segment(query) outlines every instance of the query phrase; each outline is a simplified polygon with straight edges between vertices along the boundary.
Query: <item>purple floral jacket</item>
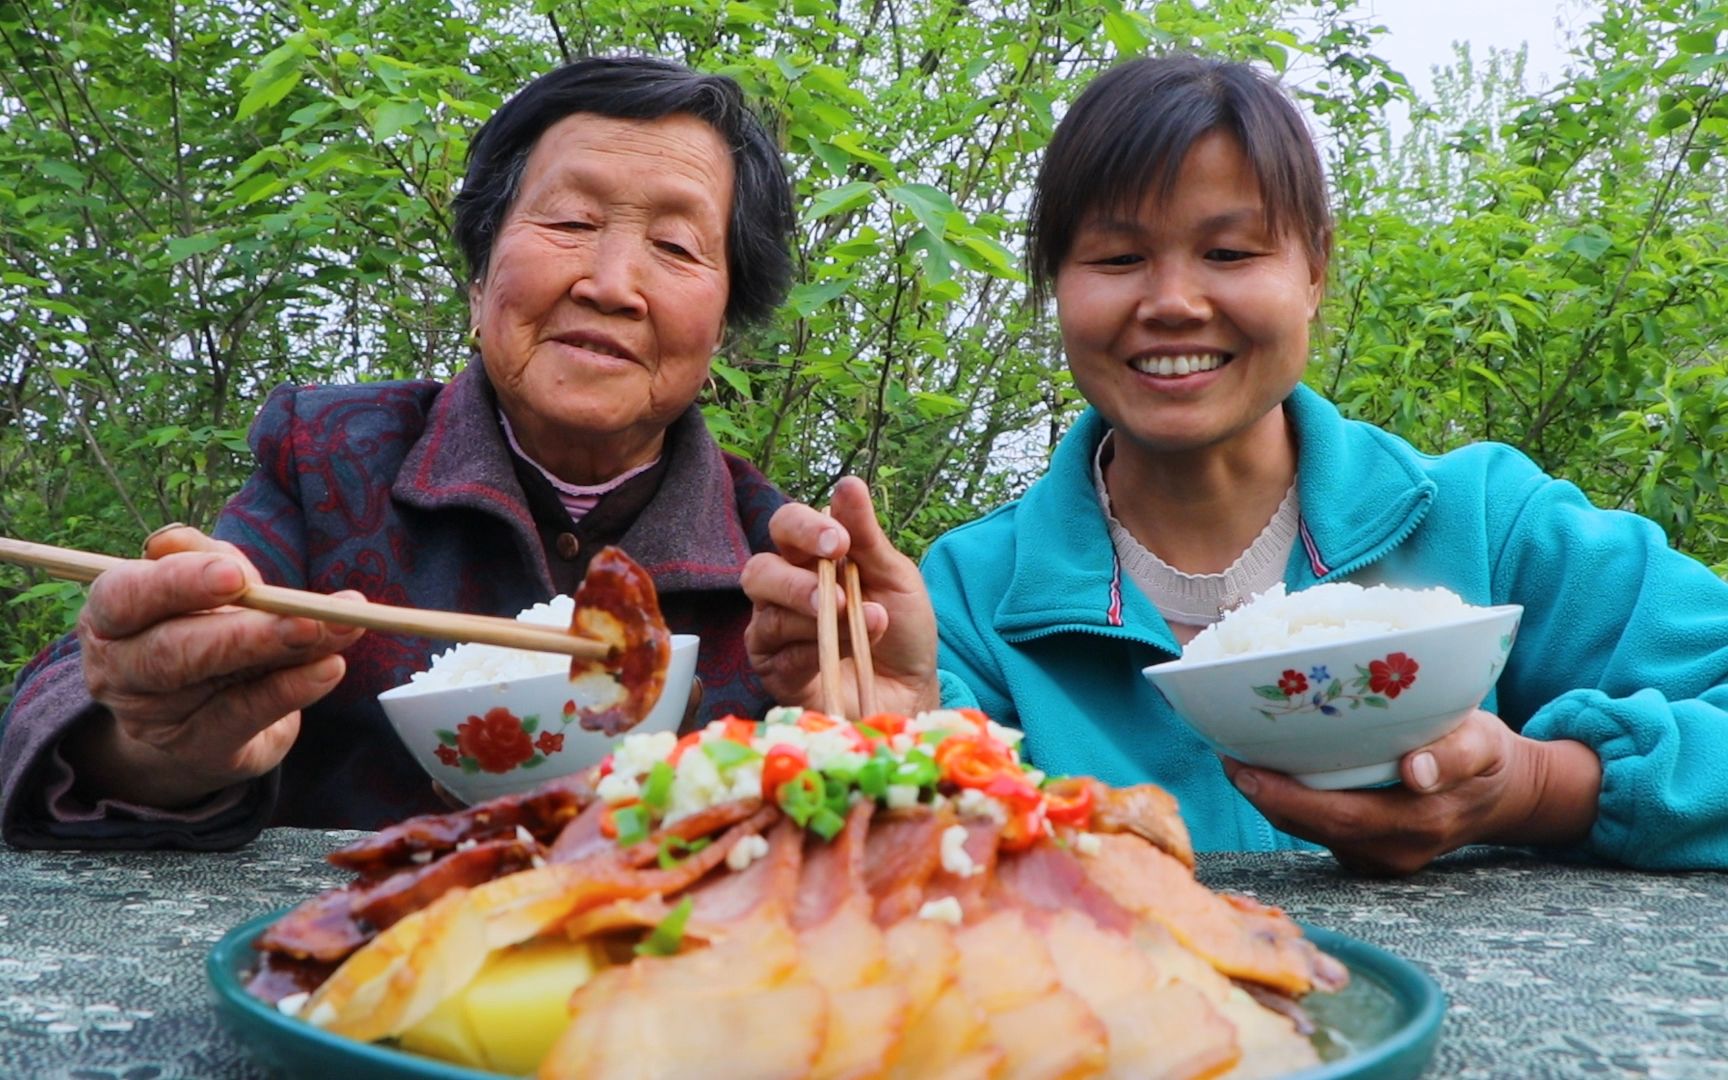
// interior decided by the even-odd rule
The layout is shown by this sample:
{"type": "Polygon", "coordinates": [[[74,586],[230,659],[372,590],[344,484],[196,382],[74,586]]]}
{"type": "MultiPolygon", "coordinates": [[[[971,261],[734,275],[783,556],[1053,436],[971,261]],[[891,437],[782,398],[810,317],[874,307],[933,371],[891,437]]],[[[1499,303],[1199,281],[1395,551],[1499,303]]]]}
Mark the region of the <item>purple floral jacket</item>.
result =
{"type": "MultiPolygon", "coordinates": [[[[354,588],[376,602],[508,616],[573,585],[598,547],[616,542],[653,575],[671,629],[702,636],[697,672],[704,686],[701,720],[726,714],[757,715],[771,703],[748,662],[742,639],[751,608],[738,583],[750,554],[772,549],[767,521],[785,499],[751,464],[719,450],[694,406],[670,428],[660,466],[611,493],[574,528],[541,479],[507,448],[483,372],[477,363],[447,385],[424,380],[337,387],[280,387],[266,400],[249,435],[259,468],[222,511],[214,532],[242,548],[269,582],[324,592],[354,588]]],[[[194,814],[156,814],[101,802],[78,814],[49,811],[49,799],[64,800],[69,778],[54,749],[65,730],[94,706],[85,688],[75,639],[62,639],[26,666],[0,730],[0,830],[9,844],[34,847],[161,846],[224,848],[242,845],[266,825],[373,828],[412,814],[443,809],[423,771],[398,740],[374,697],[424,667],[447,643],[371,632],[347,652],[348,674],[331,694],[304,712],[301,734],[280,769],[194,814]]]]}

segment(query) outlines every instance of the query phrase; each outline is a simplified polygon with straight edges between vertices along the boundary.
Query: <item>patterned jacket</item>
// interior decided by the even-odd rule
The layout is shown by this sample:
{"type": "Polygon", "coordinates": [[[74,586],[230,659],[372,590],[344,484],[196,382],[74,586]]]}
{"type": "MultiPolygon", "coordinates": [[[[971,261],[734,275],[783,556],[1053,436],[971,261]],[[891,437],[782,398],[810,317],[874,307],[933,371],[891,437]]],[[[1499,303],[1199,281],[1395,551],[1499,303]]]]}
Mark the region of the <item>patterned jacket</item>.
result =
{"type": "MultiPolygon", "coordinates": [[[[702,636],[697,672],[704,686],[701,717],[759,714],[770,702],[748,663],[741,637],[751,609],[738,584],[743,564],[755,551],[772,550],[767,520],[786,499],[751,465],[718,449],[695,406],[671,426],[660,465],[609,494],[575,527],[542,478],[507,449],[486,378],[477,364],[446,385],[429,381],[276,389],[261,409],[249,437],[259,468],[221,513],[214,534],[241,546],[268,582],[323,592],[351,589],[390,604],[508,616],[572,587],[598,547],[617,542],[653,575],[671,629],[702,636]]],[[[94,705],[84,687],[76,640],[64,638],[34,660],[21,675],[13,703],[0,724],[0,827],[9,844],[44,847],[138,846],[233,847],[270,825],[370,828],[416,813],[442,809],[425,774],[398,740],[374,697],[423,668],[447,643],[372,632],[347,652],[348,674],[331,695],[304,711],[301,734],[280,769],[191,815],[156,814],[102,802],[67,813],[67,771],[53,750],[62,734],[94,705]]]]}

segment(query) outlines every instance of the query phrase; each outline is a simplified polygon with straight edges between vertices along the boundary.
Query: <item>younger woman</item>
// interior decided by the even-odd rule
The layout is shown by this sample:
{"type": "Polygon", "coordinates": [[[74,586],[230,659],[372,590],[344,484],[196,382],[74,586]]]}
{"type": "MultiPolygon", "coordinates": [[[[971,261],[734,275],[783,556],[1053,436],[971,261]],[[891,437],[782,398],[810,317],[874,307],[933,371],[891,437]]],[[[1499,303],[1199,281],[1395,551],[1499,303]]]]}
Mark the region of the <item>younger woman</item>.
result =
{"type": "Polygon", "coordinates": [[[1728,867],[1728,622],[1728,585],[1667,545],[1659,528],[1636,515],[1600,510],[1508,446],[1481,443],[1436,458],[1373,426],[1348,420],[1301,382],[1333,237],[1320,161],[1298,112],[1273,83],[1245,65],[1172,55],[1123,64],[1093,81],[1058,127],[1037,180],[1029,251],[1034,282],[1054,295],[1068,366],[1090,407],[1058,446],[1049,470],[1021,499],[943,537],[928,551],[921,583],[880,533],[861,483],[842,483],[828,519],[804,506],[782,508],[771,530],[783,555],[757,555],[743,579],[757,609],[746,640],[770,690],[785,701],[812,700],[814,557],[850,553],[868,580],[879,672],[899,709],[970,703],[1024,731],[1030,758],[1048,773],[1092,774],[1114,784],[1153,780],[1177,794],[1199,849],[1265,849],[1323,844],[1350,866],[1406,873],[1465,843],[1556,845],[1647,867],[1728,867]],[[1473,605],[1524,604],[1519,641],[1496,688],[1459,729],[1402,759],[1400,787],[1344,792],[1312,791],[1287,776],[1216,759],[1140,676],[1234,604],[1281,581],[1293,590],[1336,579],[1452,589],[1473,605]]]}

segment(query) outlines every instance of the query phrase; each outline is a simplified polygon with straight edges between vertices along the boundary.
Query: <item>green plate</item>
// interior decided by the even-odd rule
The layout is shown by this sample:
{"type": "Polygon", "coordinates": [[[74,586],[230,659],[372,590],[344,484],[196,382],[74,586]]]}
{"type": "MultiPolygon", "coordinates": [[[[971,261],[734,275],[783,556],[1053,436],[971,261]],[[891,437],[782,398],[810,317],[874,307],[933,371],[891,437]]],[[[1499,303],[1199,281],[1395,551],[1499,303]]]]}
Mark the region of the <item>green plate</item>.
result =
{"type": "MultiPolygon", "coordinates": [[[[1329,931],[1303,926],[1311,941],[1346,964],[1352,975],[1350,987],[1336,995],[1312,995],[1304,1003],[1324,1031],[1322,1053],[1339,1056],[1318,1067],[1290,1075],[1286,1080],[1410,1080],[1420,1075],[1434,1052],[1446,1003],[1441,991],[1425,973],[1407,962],[1367,944],[1329,931]]],[[[260,1064],[280,1075],[295,1077],[341,1077],[345,1080],[496,1080],[497,1075],[452,1065],[382,1045],[361,1043],[331,1034],[285,1015],[245,993],[241,977],[254,960],[253,940],[284,911],[253,918],[228,932],[206,956],[206,969],[222,1023],[260,1064]]]]}

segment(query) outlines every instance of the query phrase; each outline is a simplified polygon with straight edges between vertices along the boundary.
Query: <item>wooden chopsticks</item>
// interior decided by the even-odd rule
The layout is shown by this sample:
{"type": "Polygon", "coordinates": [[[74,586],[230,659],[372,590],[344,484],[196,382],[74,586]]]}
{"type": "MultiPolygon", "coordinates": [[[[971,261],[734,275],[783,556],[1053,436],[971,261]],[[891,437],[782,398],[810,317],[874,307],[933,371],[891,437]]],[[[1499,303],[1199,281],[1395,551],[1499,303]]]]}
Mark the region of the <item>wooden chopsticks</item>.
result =
{"type": "MultiPolygon", "coordinates": [[[[840,657],[837,606],[839,569],[835,560],[823,559],[818,562],[818,602],[817,625],[819,673],[819,686],[824,712],[831,716],[845,719],[844,689],[840,657]]],[[[844,579],[849,631],[858,701],[858,720],[878,713],[871,651],[865,622],[861,583],[856,565],[847,559],[844,564],[844,579]]]]}
{"type": "MultiPolygon", "coordinates": [[[[513,619],[393,606],[276,586],[253,584],[234,602],[239,606],[284,615],[307,617],[330,623],[459,642],[475,642],[565,655],[586,660],[607,660],[612,649],[605,644],[555,629],[524,624],[513,619]]],[[[0,537],[0,561],[34,567],[59,578],[87,583],[126,560],[110,556],[0,537]]]]}

